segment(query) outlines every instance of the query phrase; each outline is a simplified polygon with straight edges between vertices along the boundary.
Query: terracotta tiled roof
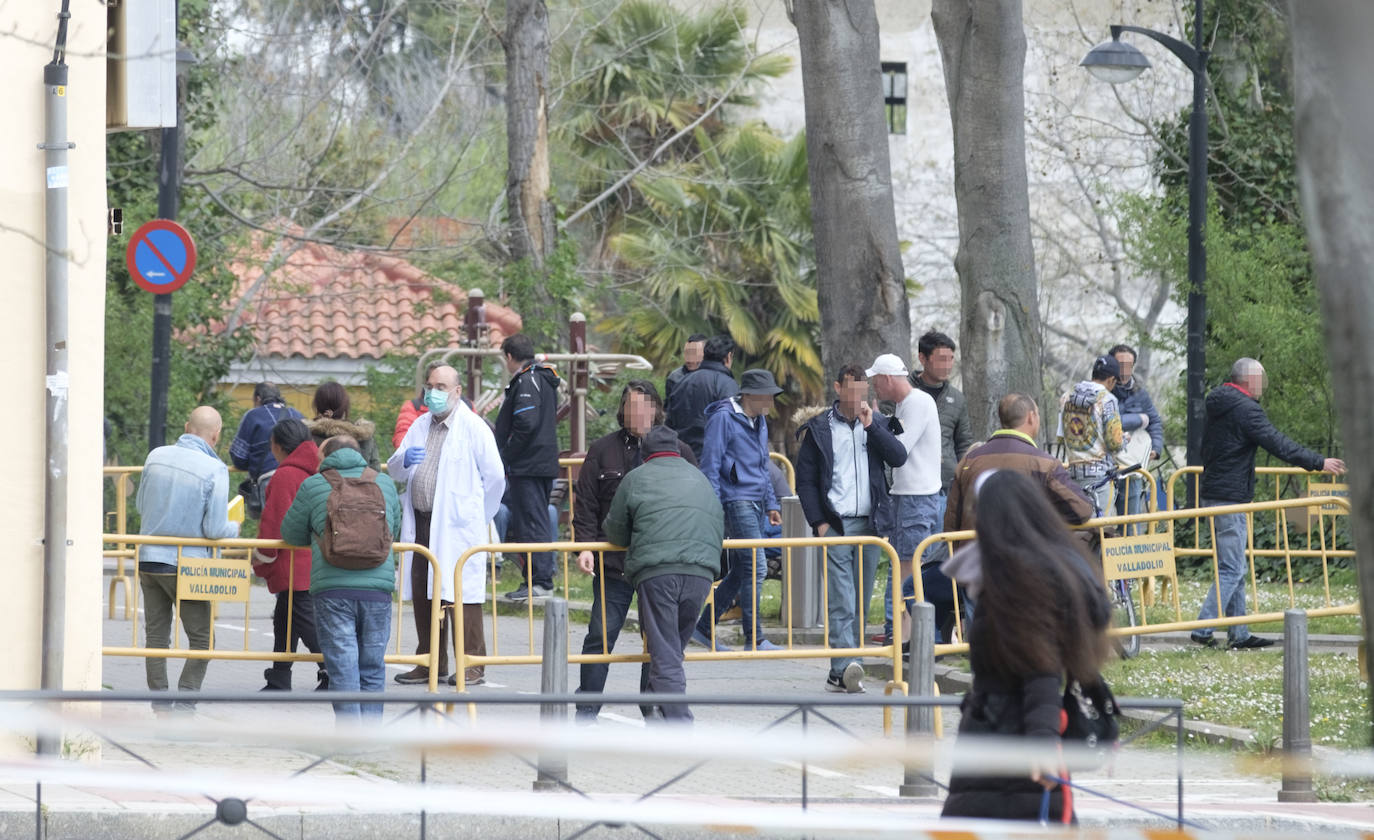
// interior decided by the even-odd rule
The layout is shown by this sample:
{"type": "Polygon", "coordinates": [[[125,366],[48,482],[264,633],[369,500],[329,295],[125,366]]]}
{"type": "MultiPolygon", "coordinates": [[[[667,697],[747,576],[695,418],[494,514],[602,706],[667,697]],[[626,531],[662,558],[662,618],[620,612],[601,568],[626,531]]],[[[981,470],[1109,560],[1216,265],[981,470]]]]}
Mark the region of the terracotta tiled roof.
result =
{"type": "MultiPolygon", "coordinates": [[[[464,289],[429,274],[402,259],[372,252],[345,251],[317,243],[305,243],[267,278],[244,307],[239,323],[252,328],[256,336],[255,349],[259,355],[281,357],[378,359],[422,331],[442,331],[452,344],[461,340],[467,295],[464,289]]],[[[271,249],[255,247],[228,267],[240,279],[228,311],[234,311],[260,276],[271,249]]],[[[493,345],[521,330],[521,317],[509,308],[488,301],[485,308],[493,345]]]]}

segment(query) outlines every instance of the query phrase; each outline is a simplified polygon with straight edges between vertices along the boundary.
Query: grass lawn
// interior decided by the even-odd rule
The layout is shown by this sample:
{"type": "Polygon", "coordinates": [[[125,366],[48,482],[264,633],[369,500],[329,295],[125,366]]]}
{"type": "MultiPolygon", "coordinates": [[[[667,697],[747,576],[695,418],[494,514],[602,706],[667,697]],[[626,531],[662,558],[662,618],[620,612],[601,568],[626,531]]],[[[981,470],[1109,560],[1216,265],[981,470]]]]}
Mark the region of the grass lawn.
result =
{"type": "MultiPolygon", "coordinates": [[[[1262,651],[1226,651],[1200,648],[1181,650],[1143,650],[1137,658],[1110,662],[1104,672],[1117,696],[1174,697],[1183,699],[1187,718],[1254,730],[1260,749],[1277,746],[1282,732],[1282,656],[1277,647],[1262,651]]],[[[1367,684],[1361,680],[1355,657],[1340,654],[1312,653],[1309,658],[1311,736],[1314,744],[1347,749],[1365,748],[1370,743],[1370,714],[1367,684]]]]}
{"type": "MultiPolygon", "coordinates": [[[[1258,606],[1247,582],[1247,602],[1249,613],[1280,612],[1290,608],[1289,591],[1286,581],[1259,584],[1259,601],[1258,606]]],[[[1363,632],[1360,616],[1353,615],[1313,618],[1309,620],[1309,634],[1359,635],[1363,632]]],[[[1183,621],[1194,619],[1210,586],[1211,581],[1180,579],[1179,604],[1183,621]]],[[[1323,581],[1319,578],[1312,581],[1294,581],[1293,592],[1295,605],[1300,608],[1315,609],[1327,606],[1323,581]]],[[[1341,606],[1358,602],[1358,589],[1351,572],[1343,571],[1333,573],[1330,586],[1331,606],[1341,606]]],[[[1162,599],[1147,611],[1148,622],[1154,624],[1176,621],[1171,595],[1167,601],[1162,599]]],[[[1252,625],[1252,629],[1261,632],[1278,632],[1282,630],[1282,621],[1252,625]]],[[[1138,582],[1133,582],[1131,590],[1139,605],[1138,582]]]]}

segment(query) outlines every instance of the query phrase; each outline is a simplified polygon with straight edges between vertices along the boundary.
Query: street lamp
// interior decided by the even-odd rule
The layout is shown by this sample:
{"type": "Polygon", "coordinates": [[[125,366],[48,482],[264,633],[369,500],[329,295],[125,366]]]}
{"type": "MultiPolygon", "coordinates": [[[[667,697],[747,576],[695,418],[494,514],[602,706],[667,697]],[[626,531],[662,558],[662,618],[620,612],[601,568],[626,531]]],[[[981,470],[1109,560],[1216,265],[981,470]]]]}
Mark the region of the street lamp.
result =
{"type": "Polygon", "coordinates": [[[1131,44],[1119,41],[1123,31],[1143,35],[1163,45],[1193,72],[1193,106],[1189,124],[1188,293],[1186,409],[1187,413],[1187,465],[1199,465],[1205,411],[1206,257],[1205,243],[1208,147],[1206,105],[1206,61],[1209,53],[1203,48],[1203,0],[1195,0],[1194,44],[1190,45],[1163,33],[1135,26],[1115,25],[1110,27],[1112,40],[1095,46],[1080,63],[1098,79],[1114,84],[1129,82],[1150,66],[1144,55],[1131,44]]]}

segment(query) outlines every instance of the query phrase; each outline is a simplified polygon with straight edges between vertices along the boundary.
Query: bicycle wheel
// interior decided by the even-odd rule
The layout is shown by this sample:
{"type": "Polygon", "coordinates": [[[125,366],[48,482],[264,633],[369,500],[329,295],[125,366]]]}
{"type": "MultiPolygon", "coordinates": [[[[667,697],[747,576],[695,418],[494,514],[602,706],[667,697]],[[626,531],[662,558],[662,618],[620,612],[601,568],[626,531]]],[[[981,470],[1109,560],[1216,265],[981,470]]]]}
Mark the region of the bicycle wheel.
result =
{"type": "MultiPolygon", "coordinates": [[[[1132,597],[1130,582],[1125,579],[1111,582],[1110,588],[1113,611],[1113,627],[1137,627],[1136,606],[1132,597]]],[[[1134,658],[1139,653],[1141,641],[1139,635],[1113,636],[1113,643],[1119,655],[1124,659],[1134,658]]]]}

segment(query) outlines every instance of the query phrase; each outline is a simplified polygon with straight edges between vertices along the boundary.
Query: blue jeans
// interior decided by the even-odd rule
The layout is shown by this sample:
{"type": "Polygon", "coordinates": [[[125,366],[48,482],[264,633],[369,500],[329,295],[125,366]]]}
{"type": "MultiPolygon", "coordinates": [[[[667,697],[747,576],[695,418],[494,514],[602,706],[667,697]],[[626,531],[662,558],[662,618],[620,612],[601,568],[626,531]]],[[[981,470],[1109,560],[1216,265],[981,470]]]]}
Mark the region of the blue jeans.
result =
{"type": "MultiPolygon", "coordinates": [[[[1134,515],[1148,512],[1147,495],[1149,484],[1142,476],[1134,475],[1129,479],[1120,479],[1115,482],[1115,493],[1114,508],[1116,515],[1134,515]]],[[[1125,526],[1121,529],[1124,536],[1146,533],[1149,526],[1147,522],[1136,525],[1125,526]]]]}
{"type": "MultiPolygon", "coordinates": [[[[1245,573],[1247,569],[1246,551],[1247,537],[1247,515],[1242,513],[1214,516],[1215,546],[1221,590],[1220,599],[1227,617],[1246,615],[1245,573]]],[[[1204,599],[1198,617],[1199,621],[1218,618],[1218,595],[1215,581],[1204,599]]],[[[1228,645],[1243,642],[1251,635],[1247,625],[1235,625],[1227,628],[1228,645]]],[[[1211,638],[1213,629],[1194,630],[1192,636],[1201,639],[1211,638]]],[[[1204,507],[1235,504],[1203,498],[1201,503],[1204,507]]]]}
{"type": "MultiPolygon", "coordinates": [[[[932,533],[938,533],[942,526],[942,520],[937,518],[940,507],[945,501],[940,493],[925,495],[892,495],[893,513],[896,524],[888,539],[903,563],[911,561],[918,545],[932,533]]],[[[890,573],[884,597],[885,632],[890,638],[893,628],[892,602],[893,598],[893,579],[898,576],[898,569],[893,569],[890,573]]],[[[914,586],[908,574],[902,581],[903,596],[908,613],[914,601],[914,586]]]]}
{"type": "MultiPolygon", "coordinates": [[[[728,552],[729,568],[716,590],[714,599],[713,616],[704,611],[696,627],[704,635],[711,636],[713,622],[738,598],[741,609],[747,644],[754,647],[760,638],[761,624],[757,615],[757,596],[767,572],[766,560],[762,549],[732,549],[728,552]]],[[[731,500],[724,503],[724,534],[727,539],[762,539],[766,522],[762,501],[731,500]]]]}
{"type": "Polygon", "coordinates": [[[493,525],[498,541],[502,542],[506,542],[506,536],[511,514],[508,506],[504,502],[500,504],[497,512],[493,518],[493,525]]]}
{"type": "MultiPolygon", "coordinates": [[[[349,597],[331,597],[326,590],[315,595],[316,632],[326,668],[330,677],[330,690],[345,692],[383,692],[386,680],[384,657],[391,630],[392,604],[389,595],[386,601],[365,601],[349,597]]],[[[336,720],[380,719],[383,711],[382,703],[333,703],[336,720]]]]}
{"type": "MultiPolygon", "coordinates": [[[[609,576],[593,578],[593,598],[588,629],[582,647],[582,654],[600,654],[613,652],[635,593],[634,587],[622,578],[609,576]],[[604,582],[604,596],[605,624],[602,623],[602,588],[604,582]]],[[[604,663],[582,663],[580,667],[580,678],[577,693],[601,693],[604,689],[610,666],[604,663]]],[[[588,722],[595,720],[602,704],[587,702],[576,704],[576,716],[579,721],[588,722]]],[[[646,692],[649,664],[643,663],[641,669],[640,691],[646,692]]]]}
{"type": "MultiPolygon", "coordinates": [[[[876,545],[842,545],[827,547],[827,585],[828,645],[832,648],[850,648],[862,646],[864,639],[864,626],[872,596],[877,568],[883,555],[881,547],[876,545]]],[[[842,521],[844,536],[873,536],[868,517],[844,517],[842,521]]],[[[832,657],[830,661],[830,676],[838,680],[849,663],[858,661],[857,657],[832,657]]]]}

